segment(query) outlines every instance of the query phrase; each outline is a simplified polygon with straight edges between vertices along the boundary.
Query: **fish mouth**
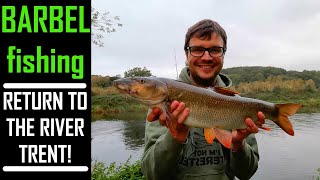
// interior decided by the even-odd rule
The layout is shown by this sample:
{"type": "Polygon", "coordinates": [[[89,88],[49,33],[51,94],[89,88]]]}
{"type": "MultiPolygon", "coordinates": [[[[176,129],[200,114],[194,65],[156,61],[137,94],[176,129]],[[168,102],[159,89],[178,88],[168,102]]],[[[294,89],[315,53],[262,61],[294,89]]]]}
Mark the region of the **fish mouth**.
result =
{"type": "Polygon", "coordinates": [[[128,87],[128,85],[115,82],[112,84],[119,90],[128,94],[136,94],[137,91],[131,89],[129,85],[128,87]]]}
{"type": "Polygon", "coordinates": [[[127,90],[127,87],[121,84],[118,84],[117,87],[121,90],[127,90]]]}

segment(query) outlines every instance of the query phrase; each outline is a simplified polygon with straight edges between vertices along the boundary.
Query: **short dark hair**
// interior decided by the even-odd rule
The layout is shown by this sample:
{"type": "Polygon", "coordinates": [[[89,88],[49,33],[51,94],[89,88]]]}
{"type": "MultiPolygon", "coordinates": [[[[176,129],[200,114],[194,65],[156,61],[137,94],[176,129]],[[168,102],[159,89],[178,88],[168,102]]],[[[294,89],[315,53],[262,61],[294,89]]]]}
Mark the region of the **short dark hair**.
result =
{"type": "Polygon", "coordinates": [[[186,34],[185,39],[184,49],[187,54],[187,47],[189,46],[189,42],[192,37],[210,39],[212,33],[216,33],[222,37],[224,44],[223,46],[226,50],[227,46],[227,36],[225,30],[216,22],[212,20],[208,19],[205,19],[198,22],[189,28],[186,34]]]}

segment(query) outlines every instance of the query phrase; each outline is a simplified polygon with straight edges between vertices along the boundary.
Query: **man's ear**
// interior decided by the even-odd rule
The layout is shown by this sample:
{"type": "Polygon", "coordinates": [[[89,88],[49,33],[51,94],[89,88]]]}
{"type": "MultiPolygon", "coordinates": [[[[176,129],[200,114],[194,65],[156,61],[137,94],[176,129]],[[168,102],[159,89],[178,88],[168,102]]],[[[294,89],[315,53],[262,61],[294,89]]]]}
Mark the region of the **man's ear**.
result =
{"type": "Polygon", "coordinates": [[[185,64],[188,68],[189,64],[189,61],[187,60],[186,59],[185,64]]]}
{"type": "Polygon", "coordinates": [[[189,62],[188,57],[189,54],[188,51],[185,51],[186,58],[185,65],[188,66],[189,66],[189,62]]]}

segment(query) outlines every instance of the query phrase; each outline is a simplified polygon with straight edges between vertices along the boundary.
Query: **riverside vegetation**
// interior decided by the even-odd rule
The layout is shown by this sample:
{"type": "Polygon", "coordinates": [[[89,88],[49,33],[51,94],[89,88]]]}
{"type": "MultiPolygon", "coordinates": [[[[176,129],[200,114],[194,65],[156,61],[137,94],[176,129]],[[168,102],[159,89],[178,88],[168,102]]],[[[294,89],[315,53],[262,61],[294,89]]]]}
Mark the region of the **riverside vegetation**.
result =
{"type": "MultiPolygon", "coordinates": [[[[130,165],[129,161],[131,157],[129,157],[129,158],[126,162],[116,166],[115,162],[114,162],[107,166],[104,165],[104,163],[95,161],[92,167],[91,178],[93,180],[120,180],[118,179],[125,180],[144,180],[146,179],[142,173],[141,172],[141,168],[140,161],[136,161],[135,163],[131,164],[130,165]]],[[[320,168],[318,168],[315,172],[313,176],[314,180],[320,180],[320,168]]]]}
{"type": "Polygon", "coordinates": [[[141,180],[145,180],[145,178],[141,172],[141,168],[140,161],[136,161],[135,163],[131,164],[129,163],[131,158],[131,155],[128,160],[126,162],[116,166],[115,162],[114,162],[107,166],[104,165],[104,163],[95,161],[92,167],[91,179],[94,180],[141,180]]]}
{"type": "MultiPolygon", "coordinates": [[[[233,83],[232,89],[239,91],[241,96],[259,99],[275,103],[295,102],[303,104],[303,107],[297,112],[299,113],[320,112],[320,71],[305,71],[301,72],[295,71],[287,71],[281,68],[267,67],[239,67],[235,68],[230,68],[222,70],[222,73],[227,75],[232,79],[233,83]]],[[[114,113],[135,112],[147,112],[147,107],[130,98],[120,95],[115,88],[111,86],[113,80],[121,78],[118,76],[113,77],[93,75],[91,79],[92,81],[92,88],[91,92],[92,96],[92,100],[91,104],[92,108],[92,115],[109,116],[114,113]]]]}
{"type": "MultiPolygon", "coordinates": [[[[237,67],[222,70],[222,73],[228,75],[232,80],[233,84],[232,88],[240,93],[241,96],[259,99],[274,103],[280,103],[291,102],[300,103],[304,105],[297,113],[307,113],[320,112],[320,71],[305,71],[301,72],[295,71],[287,71],[281,68],[269,67],[237,67]]],[[[115,88],[111,86],[112,82],[116,79],[122,78],[118,75],[113,77],[105,76],[93,75],[91,78],[92,82],[91,89],[92,100],[91,104],[92,108],[92,116],[98,116],[104,118],[109,117],[113,114],[122,114],[128,112],[137,112],[146,113],[148,109],[146,106],[130,98],[120,95],[115,88]]],[[[133,165],[129,163],[130,158],[123,164],[116,165],[115,162],[105,166],[104,163],[95,161],[92,167],[92,180],[103,180],[124,179],[141,180],[146,178],[141,174],[140,161],[136,161],[133,165]]],[[[315,174],[317,180],[320,180],[320,167],[315,174]]]]}

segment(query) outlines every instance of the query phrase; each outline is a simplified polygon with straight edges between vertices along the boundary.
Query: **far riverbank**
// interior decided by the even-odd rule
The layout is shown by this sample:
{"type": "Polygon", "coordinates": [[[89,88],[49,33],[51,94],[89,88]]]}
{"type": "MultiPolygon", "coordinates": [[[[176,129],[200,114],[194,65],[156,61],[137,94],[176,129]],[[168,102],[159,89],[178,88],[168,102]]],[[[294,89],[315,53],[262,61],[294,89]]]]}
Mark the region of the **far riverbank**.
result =
{"type": "MultiPolygon", "coordinates": [[[[92,103],[91,101],[92,109],[92,116],[96,117],[100,117],[111,116],[115,114],[121,114],[130,112],[137,113],[147,113],[148,107],[133,99],[119,94],[111,94],[104,96],[92,96],[92,103]]],[[[298,94],[296,93],[276,92],[278,93],[263,93],[247,94],[243,94],[242,96],[259,99],[270,102],[275,103],[298,103],[303,104],[303,108],[299,109],[298,113],[320,113],[320,93],[313,93],[307,92],[298,94]]]]}

